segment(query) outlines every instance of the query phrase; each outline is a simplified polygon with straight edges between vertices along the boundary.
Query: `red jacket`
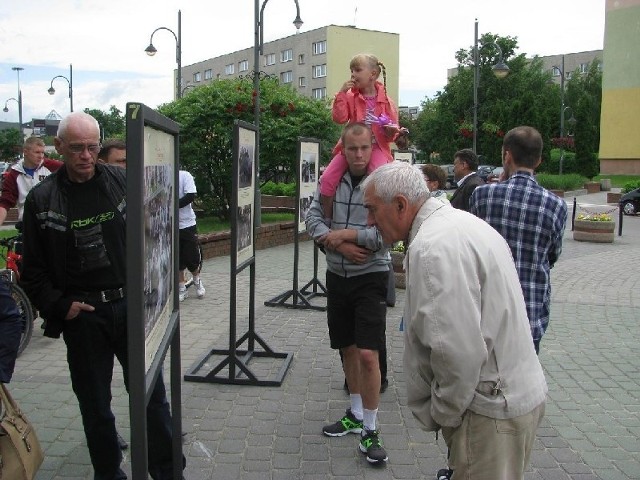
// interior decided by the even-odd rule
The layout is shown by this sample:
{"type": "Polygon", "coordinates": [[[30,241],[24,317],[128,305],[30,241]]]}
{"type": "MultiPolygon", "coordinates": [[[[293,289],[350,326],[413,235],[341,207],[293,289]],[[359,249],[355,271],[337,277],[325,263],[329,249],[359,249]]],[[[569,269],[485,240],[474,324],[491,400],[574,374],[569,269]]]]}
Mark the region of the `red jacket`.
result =
{"type": "MultiPolygon", "coordinates": [[[[350,122],[364,122],[366,115],[366,101],[359,90],[350,89],[346,92],[339,91],[335,97],[332,109],[332,118],[336,123],[343,124],[350,122]]],[[[377,93],[376,104],[374,114],[379,117],[382,113],[390,118],[391,122],[398,126],[398,115],[397,110],[391,99],[389,99],[385,91],[383,84],[377,81],[375,85],[377,93]]],[[[390,136],[386,134],[382,126],[376,124],[371,125],[373,134],[376,142],[382,151],[386,152],[391,159],[390,143],[396,138],[397,134],[390,136]]],[[[342,152],[342,144],[340,140],[333,149],[333,154],[335,155],[342,152]]]]}
{"type": "Polygon", "coordinates": [[[32,188],[49,175],[59,169],[64,164],[57,160],[45,158],[41,164],[36,169],[32,177],[25,172],[23,164],[24,160],[18,162],[5,172],[2,184],[2,192],[0,195],[0,206],[6,210],[18,206],[18,220],[22,219],[23,208],[26,197],[32,188]]]}

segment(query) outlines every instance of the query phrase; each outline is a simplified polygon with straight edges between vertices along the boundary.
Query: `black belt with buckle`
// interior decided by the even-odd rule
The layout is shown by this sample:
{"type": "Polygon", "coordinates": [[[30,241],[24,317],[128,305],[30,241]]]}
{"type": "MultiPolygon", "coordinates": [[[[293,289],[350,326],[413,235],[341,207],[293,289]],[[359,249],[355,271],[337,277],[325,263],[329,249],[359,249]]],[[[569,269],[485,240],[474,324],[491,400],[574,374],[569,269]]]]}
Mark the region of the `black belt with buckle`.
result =
{"type": "Polygon", "coordinates": [[[77,294],[81,296],[85,299],[91,301],[99,301],[105,303],[125,298],[125,294],[126,292],[124,287],[115,289],[90,292],[77,292],[77,294]]]}

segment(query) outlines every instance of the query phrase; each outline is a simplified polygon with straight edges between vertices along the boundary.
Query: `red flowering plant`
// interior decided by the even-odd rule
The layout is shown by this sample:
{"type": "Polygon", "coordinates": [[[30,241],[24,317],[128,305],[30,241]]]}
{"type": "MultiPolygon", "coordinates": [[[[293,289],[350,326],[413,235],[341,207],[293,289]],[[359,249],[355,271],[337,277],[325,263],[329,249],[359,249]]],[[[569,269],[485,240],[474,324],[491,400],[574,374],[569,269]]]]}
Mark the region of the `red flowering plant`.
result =
{"type": "Polygon", "coordinates": [[[563,137],[555,137],[551,139],[552,145],[557,148],[563,148],[570,151],[575,151],[575,144],[573,136],[567,136],[563,137]]]}

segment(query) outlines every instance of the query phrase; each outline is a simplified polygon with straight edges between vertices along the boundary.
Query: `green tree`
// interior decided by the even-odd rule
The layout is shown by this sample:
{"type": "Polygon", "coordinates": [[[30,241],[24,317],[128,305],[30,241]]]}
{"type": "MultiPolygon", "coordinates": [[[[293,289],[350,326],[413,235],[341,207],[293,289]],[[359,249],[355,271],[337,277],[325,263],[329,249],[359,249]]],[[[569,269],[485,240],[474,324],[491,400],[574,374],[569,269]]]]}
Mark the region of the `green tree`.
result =
{"type": "Polygon", "coordinates": [[[576,156],[575,161],[575,170],[567,173],[578,173],[590,179],[599,174],[600,168],[598,155],[600,139],[600,123],[602,96],[602,74],[599,61],[592,61],[586,73],[581,74],[576,70],[567,84],[565,104],[571,107],[576,120],[574,138],[576,156]]]}
{"type": "MultiPolygon", "coordinates": [[[[218,80],[205,86],[190,90],[183,98],[161,106],[158,111],[180,123],[180,138],[181,164],[195,176],[200,204],[209,213],[228,220],[231,201],[231,190],[233,127],[235,119],[252,123],[254,119],[253,107],[255,95],[252,80],[248,79],[218,80]]],[[[261,79],[260,118],[260,181],[265,182],[282,170],[293,179],[297,164],[297,140],[299,136],[318,138],[321,142],[321,159],[325,162],[330,158],[332,149],[339,135],[340,127],[332,122],[328,102],[315,100],[300,95],[288,86],[281,86],[274,78],[261,79]]]]}
{"type": "Polygon", "coordinates": [[[83,111],[93,116],[98,122],[100,126],[102,138],[107,139],[114,138],[125,139],[125,118],[120,110],[114,105],[111,106],[108,112],[97,109],[91,109],[87,108],[83,111]]]}
{"type": "MultiPolygon", "coordinates": [[[[519,125],[531,125],[538,129],[545,140],[545,151],[542,158],[548,158],[550,139],[555,131],[559,106],[559,88],[549,83],[549,72],[543,72],[540,59],[528,62],[524,54],[516,55],[517,38],[499,36],[486,32],[479,40],[479,67],[477,153],[483,155],[487,163],[497,165],[501,162],[502,137],[510,129],[519,125]],[[511,71],[506,78],[497,79],[491,67],[499,61],[499,53],[494,44],[500,45],[504,59],[511,71]]],[[[423,110],[418,119],[418,136],[415,140],[419,148],[427,152],[438,152],[443,163],[451,163],[455,151],[462,148],[471,148],[473,144],[473,46],[457,51],[458,70],[441,92],[437,92],[434,99],[423,102],[423,110]]]]}
{"type": "Polygon", "coordinates": [[[5,161],[13,161],[22,153],[22,144],[20,131],[16,128],[9,128],[11,129],[0,130],[0,160],[5,161]]]}

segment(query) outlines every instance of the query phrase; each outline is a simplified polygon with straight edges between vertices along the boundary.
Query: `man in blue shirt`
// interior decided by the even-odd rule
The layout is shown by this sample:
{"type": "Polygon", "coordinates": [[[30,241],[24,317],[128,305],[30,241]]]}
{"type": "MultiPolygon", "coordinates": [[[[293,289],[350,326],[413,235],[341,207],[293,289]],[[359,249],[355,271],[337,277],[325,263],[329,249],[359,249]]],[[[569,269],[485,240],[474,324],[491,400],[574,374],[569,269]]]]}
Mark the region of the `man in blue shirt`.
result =
{"type": "Polygon", "coordinates": [[[548,325],[551,298],[550,287],[550,271],[561,253],[563,235],[567,218],[567,208],[564,201],[539,185],[533,174],[540,163],[543,144],[540,133],[534,127],[520,126],[509,131],[504,138],[502,150],[502,159],[506,180],[497,184],[481,186],[475,189],[470,200],[470,212],[483,219],[496,229],[505,239],[509,245],[516,265],[527,309],[535,349],[538,354],[540,341],[548,325]]]}

